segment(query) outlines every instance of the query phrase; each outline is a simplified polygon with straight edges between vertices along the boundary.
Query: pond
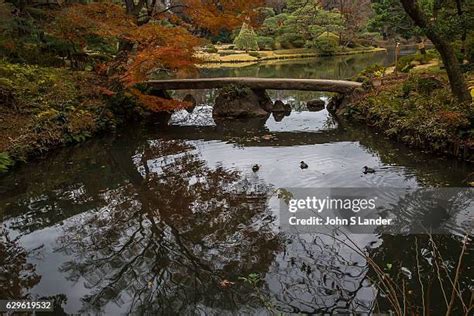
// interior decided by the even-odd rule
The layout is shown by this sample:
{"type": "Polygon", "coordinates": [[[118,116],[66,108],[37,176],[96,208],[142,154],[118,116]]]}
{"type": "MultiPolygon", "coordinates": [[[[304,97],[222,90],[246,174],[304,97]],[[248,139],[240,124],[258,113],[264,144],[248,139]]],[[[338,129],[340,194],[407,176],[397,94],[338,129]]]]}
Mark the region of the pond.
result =
{"type": "MultiPolygon", "coordinates": [[[[320,93],[270,91],[272,99],[280,99],[292,104],[293,112],[287,117],[271,117],[265,122],[236,122],[227,126],[215,125],[210,113],[215,91],[193,92],[200,104],[191,115],[183,111],[174,115],[170,126],[127,126],[113,135],[94,139],[80,145],[55,151],[42,160],[24,165],[0,179],[0,212],[3,216],[3,234],[9,233],[11,250],[19,254],[15,259],[21,275],[12,283],[4,283],[0,291],[22,294],[29,292],[35,298],[54,298],[66,313],[103,314],[117,315],[130,313],[151,315],[196,314],[203,315],[295,313],[328,313],[389,311],[392,307],[381,299],[385,293],[378,291],[367,259],[345,243],[323,234],[291,234],[280,230],[278,220],[278,195],[281,188],[324,188],[357,187],[400,188],[463,187],[466,176],[474,171],[472,165],[420,152],[394,143],[369,128],[340,123],[326,111],[308,112],[303,104],[316,97],[327,101],[328,95],[320,93]],[[362,166],[371,166],[378,171],[373,174],[362,174],[362,166]],[[298,166],[304,160],[310,168],[303,170],[298,166]],[[260,164],[259,172],[251,171],[254,164],[260,164]],[[21,254],[35,267],[28,266],[21,254]]],[[[293,61],[238,69],[204,70],[202,76],[261,76],[265,77],[348,78],[372,63],[388,64],[391,57],[384,53],[293,61]]],[[[351,241],[369,252],[380,266],[410,274],[405,283],[419,293],[416,276],[417,252],[427,240],[426,236],[371,234],[350,234],[351,241]]],[[[455,214],[449,214],[439,222],[451,233],[437,236],[436,240],[447,261],[457,259],[465,217],[458,221],[455,214]]],[[[430,255],[423,252],[422,268],[427,271],[433,268],[430,255]]],[[[441,291],[433,290],[434,306],[443,306],[441,291]]],[[[462,284],[472,285],[472,272],[461,279],[462,284]]],[[[409,218],[426,215],[415,212],[405,215],[409,218]]],[[[414,293],[411,301],[419,301],[421,297],[414,293]]],[[[472,248],[467,251],[472,263],[472,248]]]]}
{"type": "MultiPolygon", "coordinates": [[[[208,77],[265,77],[270,78],[274,77],[293,78],[300,78],[349,79],[367,67],[376,64],[383,66],[388,66],[394,63],[394,53],[392,49],[387,52],[380,52],[364,54],[300,59],[280,60],[264,62],[243,67],[212,68],[204,68],[201,72],[201,76],[208,77]]],[[[401,53],[408,54],[414,50],[406,50],[401,53]]]]}

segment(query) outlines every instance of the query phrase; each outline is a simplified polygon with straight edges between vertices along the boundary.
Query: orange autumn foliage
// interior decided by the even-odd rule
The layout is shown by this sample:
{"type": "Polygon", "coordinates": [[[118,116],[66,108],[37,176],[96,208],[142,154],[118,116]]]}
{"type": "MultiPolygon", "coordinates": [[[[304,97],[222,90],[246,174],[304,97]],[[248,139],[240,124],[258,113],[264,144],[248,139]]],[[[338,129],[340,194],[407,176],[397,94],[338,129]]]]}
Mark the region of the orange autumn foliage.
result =
{"type": "Polygon", "coordinates": [[[463,127],[469,126],[469,119],[467,118],[465,113],[454,111],[453,111],[442,110],[437,112],[435,116],[440,123],[447,126],[452,128],[456,128],[460,126],[465,126],[463,127]]]}
{"type": "Polygon", "coordinates": [[[135,95],[140,103],[146,105],[148,110],[155,112],[165,111],[169,111],[178,109],[182,109],[191,106],[190,103],[172,99],[167,99],[155,96],[142,93],[138,90],[133,88],[129,91],[135,95]]]}
{"type": "Polygon", "coordinates": [[[195,64],[199,61],[193,57],[195,52],[194,48],[202,43],[200,39],[192,35],[184,29],[179,27],[170,28],[156,24],[145,24],[132,32],[126,36],[127,40],[133,41],[137,43],[137,53],[128,65],[127,70],[122,79],[127,86],[131,86],[138,82],[144,82],[155,70],[162,70],[171,71],[180,74],[188,74],[195,71],[195,64]]]}
{"type": "Polygon", "coordinates": [[[50,26],[49,31],[54,35],[72,42],[81,46],[85,46],[87,42],[87,37],[94,35],[106,38],[122,36],[131,30],[137,27],[132,18],[126,14],[122,7],[116,4],[104,2],[93,2],[89,4],[80,4],[78,3],[70,5],[64,8],[57,13],[53,24],[50,26]]]}
{"type": "MultiPolygon", "coordinates": [[[[56,18],[53,26],[52,33],[77,45],[83,49],[87,49],[87,39],[92,35],[116,42],[123,41],[133,43],[134,50],[125,52],[126,56],[112,62],[108,65],[101,64],[96,66],[96,71],[100,74],[110,74],[110,80],[119,80],[126,89],[136,97],[138,101],[152,111],[160,111],[183,107],[184,103],[144,94],[138,89],[134,88],[135,84],[145,81],[154,73],[160,70],[174,71],[180,73],[193,70],[197,61],[194,57],[194,47],[200,44],[200,40],[181,27],[167,27],[154,23],[139,25],[132,16],[127,15],[123,7],[119,5],[105,2],[86,4],[73,4],[60,11],[56,18]]],[[[111,90],[102,87],[103,95],[112,95],[111,90]]]]}
{"type": "Polygon", "coordinates": [[[191,24],[199,28],[206,29],[215,34],[222,30],[231,30],[241,26],[243,21],[255,27],[260,13],[255,9],[264,5],[264,0],[254,0],[250,1],[246,0],[227,0],[223,1],[215,0],[185,0],[181,2],[185,5],[184,13],[187,19],[191,20],[191,24]]]}
{"type": "MultiPolygon", "coordinates": [[[[252,22],[257,18],[255,9],[261,1],[229,0],[224,1],[210,0],[182,0],[183,10],[181,14],[176,14],[171,11],[163,12],[152,17],[144,24],[139,24],[136,16],[127,15],[125,8],[118,4],[107,1],[95,2],[87,4],[73,4],[65,7],[57,13],[49,32],[53,35],[63,39],[84,51],[87,50],[88,40],[91,36],[99,37],[111,43],[125,42],[131,44],[127,50],[120,51],[115,60],[105,64],[96,65],[95,69],[100,74],[106,74],[113,81],[118,81],[143,104],[152,111],[160,111],[183,107],[188,104],[178,101],[170,100],[144,94],[134,85],[147,80],[159,71],[171,72],[179,76],[188,75],[196,71],[195,65],[200,61],[195,58],[195,47],[203,44],[203,40],[194,35],[190,32],[197,29],[205,29],[216,33],[224,29],[230,30],[241,25],[242,21],[252,22]],[[174,26],[164,26],[161,19],[174,23],[174,26]]],[[[110,94],[110,90],[104,90],[106,95],[110,94]]]]}

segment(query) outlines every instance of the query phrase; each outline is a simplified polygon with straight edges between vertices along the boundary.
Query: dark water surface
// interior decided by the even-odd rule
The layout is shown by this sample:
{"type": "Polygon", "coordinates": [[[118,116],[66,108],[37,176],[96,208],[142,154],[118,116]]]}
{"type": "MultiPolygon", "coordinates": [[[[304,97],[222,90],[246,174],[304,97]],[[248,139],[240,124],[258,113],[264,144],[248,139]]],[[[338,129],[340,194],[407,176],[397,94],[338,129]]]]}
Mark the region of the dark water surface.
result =
{"type": "MultiPolygon", "coordinates": [[[[28,261],[36,265],[34,272],[25,265],[24,270],[41,277],[19,284],[8,285],[14,293],[31,293],[32,297],[55,297],[62,300],[66,313],[102,314],[195,314],[212,315],[233,314],[308,313],[365,312],[391,309],[386,304],[374,302],[383,294],[377,291],[366,260],[352,249],[328,236],[316,234],[290,235],[278,230],[278,189],[288,187],[395,187],[402,188],[464,186],[466,176],[474,171],[472,165],[423,153],[394,144],[368,128],[340,124],[325,111],[307,112],[303,104],[306,100],[318,97],[328,99],[323,93],[271,92],[271,96],[291,103],[294,109],[291,115],[282,119],[271,117],[265,122],[236,122],[229,126],[215,126],[210,113],[214,91],[194,92],[201,105],[190,116],[185,111],[174,114],[171,127],[145,126],[130,126],[111,136],[92,140],[82,145],[56,151],[43,160],[23,166],[0,179],[0,211],[3,215],[3,224],[11,239],[18,237],[18,245],[26,250],[28,261]],[[366,165],[376,168],[378,173],[364,175],[361,168],[366,165]],[[298,167],[302,159],[310,166],[306,171],[298,167]],[[262,166],[256,174],[250,169],[255,162],[262,166]]],[[[279,65],[207,71],[206,76],[238,75],[243,76],[326,78],[348,78],[371,63],[388,63],[385,53],[314,60],[287,62],[279,65]]],[[[403,261],[404,272],[415,273],[416,237],[367,234],[350,236],[358,246],[369,251],[379,264],[394,266],[403,261]]],[[[442,220],[453,234],[438,237],[439,247],[445,250],[446,260],[455,260],[459,251],[459,232],[455,213],[442,220]]],[[[423,261],[425,270],[433,269],[426,254],[423,261]]],[[[463,285],[472,284],[472,273],[462,279],[463,285]]],[[[416,289],[415,278],[406,279],[416,289]]]]}

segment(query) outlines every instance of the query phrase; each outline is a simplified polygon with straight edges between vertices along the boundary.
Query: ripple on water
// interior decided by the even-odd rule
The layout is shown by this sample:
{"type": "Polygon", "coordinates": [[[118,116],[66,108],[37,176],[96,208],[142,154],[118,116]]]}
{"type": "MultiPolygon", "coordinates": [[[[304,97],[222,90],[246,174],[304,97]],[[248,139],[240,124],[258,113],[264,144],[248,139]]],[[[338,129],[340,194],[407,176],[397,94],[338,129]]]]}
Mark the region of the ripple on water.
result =
{"type": "Polygon", "coordinates": [[[268,183],[278,187],[348,187],[361,186],[365,187],[385,185],[394,187],[405,186],[415,186],[417,181],[407,180],[402,167],[393,166],[381,170],[374,174],[364,175],[361,168],[366,165],[375,166],[383,165],[379,158],[369,153],[356,142],[341,142],[330,144],[319,144],[299,146],[265,146],[237,147],[231,144],[218,141],[191,141],[210,166],[222,165],[227,168],[234,168],[244,172],[249,172],[254,164],[261,165],[257,175],[268,183]],[[300,170],[300,161],[304,161],[309,165],[308,169],[300,170]]]}
{"type": "MultiPolygon", "coordinates": [[[[391,186],[395,187],[404,186],[416,186],[416,180],[406,176],[403,166],[389,166],[372,175],[362,175],[362,166],[380,167],[385,166],[379,157],[370,152],[357,141],[341,141],[326,134],[337,130],[338,126],[337,122],[327,111],[327,110],[316,112],[302,111],[293,113],[278,123],[271,115],[265,124],[264,129],[257,132],[238,136],[241,140],[249,139],[251,143],[236,146],[234,141],[220,140],[218,132],[212,133],[216,140],[209,141],[201,140],[191,142],[210,166],[221,164],[227,168],[232,168],[244,171],[250,170],[252,165],[257,164],[261,166],[258,176],[265,181],[279,187],[312,187],[391,186]],[[300,170],[299,161],[305,161],[310,167],[306,170],[300,170]],[[327,133],[322,136],[311,136],[311,133],[327,133]],[[292,142],[305,145],[286,145],[292,142]],[[264,136],[265,131],[270,134],[264,136]]],[[[183,110],[174,114],[171,120],[172,125],[189,126],[215,126],[212,116],[212,106],[199,106],[190,114],[183,110]]]]}

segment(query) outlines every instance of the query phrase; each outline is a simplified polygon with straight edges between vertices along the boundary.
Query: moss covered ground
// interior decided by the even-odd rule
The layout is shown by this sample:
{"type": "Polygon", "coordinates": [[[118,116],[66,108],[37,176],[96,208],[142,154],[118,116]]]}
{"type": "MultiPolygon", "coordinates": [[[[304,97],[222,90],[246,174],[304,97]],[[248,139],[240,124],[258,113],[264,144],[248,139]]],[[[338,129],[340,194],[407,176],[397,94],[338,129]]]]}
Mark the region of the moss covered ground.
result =
{"type": "MultiPolygon", "coordinates": [[[[358,79],[365,82],[366,90],[355,97],[349,105],[338,111],[339,115],[351,120],[362,121],[382,131],[386,135],[399,140],[409,145],[433,151],[446,153],[468,160],[473,160],[474,138],[474,104],[461,104],[452,97],[445,72],[433,63],[434,67],[415,68],[408,73],[385,75],[382,67],[374,67],[359,75],[358,79]]],[[[474,73],[466,73],[467,78],[474,79],[474,73]]]]}
{"type": "Polygon", "coordinates": [[[95,133],[108,128],[113,128],[116,123],[116,118],[108,103],[104,101],[103,93],[100,89],[101,83],[99,78],[90,72],[74,72],[64,69],[13,64],[0,60],[0,172],[5,170],[15,162],[25,160],[32,156],[38,156],[55,147],[83,141],[95,133]]]}

